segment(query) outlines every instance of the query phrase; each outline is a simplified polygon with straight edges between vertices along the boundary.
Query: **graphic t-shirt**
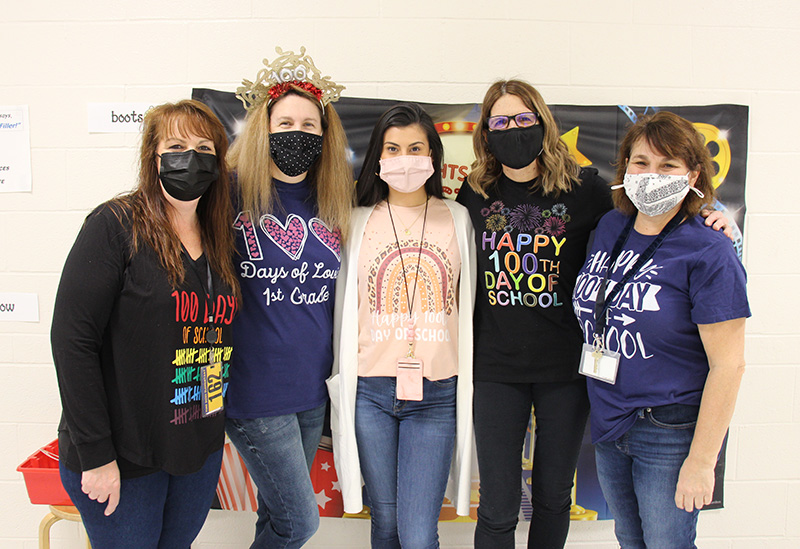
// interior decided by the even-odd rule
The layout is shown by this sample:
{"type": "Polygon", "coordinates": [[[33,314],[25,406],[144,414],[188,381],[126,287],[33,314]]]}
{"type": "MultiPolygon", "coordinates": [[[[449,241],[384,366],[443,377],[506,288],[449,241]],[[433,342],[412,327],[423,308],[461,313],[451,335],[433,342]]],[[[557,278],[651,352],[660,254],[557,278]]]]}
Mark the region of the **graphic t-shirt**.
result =
{"type": "Polygon", "coordinates": [[[203,255],[196,262],[183,252],[184,281],[173,288],[156,252],[146,244],[131,256],[130,219],[123,207],[102,205],[88,216],[67,259],[55,303],[51,339],[63,406],[59,437],[60,459],[71,469],[77,471],[95,468],[116,459],[123,479],[163,470],[172,474],[190,474],[200,469],[209,455],[223,446],[224,412],[204,418],[201,411],[200,368],[208,363],[210,346],[205,342],[208,329],[217,333],[213,362],[222,362],[223,388],[227,383],[232,352],[231,325],[237,306],[234,296],[217,275],[212,272],[212,292],[209,296],[207,262],[203,255]],[[210,313],[214,324],[206,322],[210,313]]]}
{"type": "Polygon", "coordinates": [[[408,348],[406,329],[410,317],[414,322],[415,356],[423,360],[423,376],[434,381],[457,375],[458,319],[458,274],[461,268],[461,260],[452,216],[448,207],[441,199],[430,198],[426,217],[425,206],[411,207],[391,206],[402,258],[399,253],[387,205],[384,201],[375,207],[366,225],[359,255],[359,350],[358,359],[360,376],[396,376],[397,359],[406,355],[408,348]],[[420,254],[420,238],[425,223],[424,241],[420,254]],[[414,302],[409,316],[409,296],[414,302]]]}
{"type": "MultiPolygon", "coordinates": [[[[646,262],[609,304],[604,340],[606,348],[621,354],[615,385],[587,378],[591,407],[591,431],[594,442],[617,439],[632,426],[639,408],[673,404],[699,405],[709,368],[708,360],[696,326],[750,316],[746,290],[746,275],[730,240],[722,233],[707,229],[701,217],[697,216],[682,223],[667,237],[651,259],[646,262]]],[[[617,211],[611,211],[600,221],[592,248],[578,277],[574,291],[573,306],[587,342],[594,338],[594,308],[599,286],[609,267],[609,258],[615,243],[629,218],[617,211]]],[[[612,268],[606,290],[607,295],[657,236],[640,235],[634,228],[612,268]]]]}
{"type": "Polygon", "coordinates": [[[496,184],[487,189],[488,198],[484,199],[466,184],[461,187],[457,201],[468,208],[475,230],[478,266],[474,342],[475,380],[512,383],[569,381],[577,378],[581,343],[581,337],[570,303],[575,278],[584,260],[590,233],[602,215],[611,208],[610,191],[595,169],[582,169],[579,182],[572,191],[554,196],[544,196],[540,189],[530,190],[533,182],[517,183],[501,175],[496,184]]]}
{"type": "Polygon", "coordinates": [[[227,401],[228,416],[235,418],[269,417],[312,409],[326,402],[327,392],[324,381],[330,373],[332,364],[332,321],[335,282],[340,268],[340,230],[328,226],[318,216],[313,190],[307,181],[291,184],[273,180],[278,196],[273,212],[255,221],[248,212],[241,211],[235,220],[237,257],[235,261],[243,295],[241,311],[234,322],[236,327],[235,344],[241,345],[241,353],[234,359],[227,401]]]}

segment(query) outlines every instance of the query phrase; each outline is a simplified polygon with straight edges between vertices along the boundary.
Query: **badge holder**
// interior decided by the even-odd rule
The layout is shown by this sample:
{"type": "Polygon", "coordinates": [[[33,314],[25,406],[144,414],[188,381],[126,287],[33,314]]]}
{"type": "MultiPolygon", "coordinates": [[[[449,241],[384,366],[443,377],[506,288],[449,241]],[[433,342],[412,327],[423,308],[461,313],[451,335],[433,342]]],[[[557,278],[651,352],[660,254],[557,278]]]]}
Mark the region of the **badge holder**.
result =
{"type": "Polygon", "coordinates": [[[396,379],[397,400],[416,401],[421,401],[423,398],[423,364],[422,360],[415,357],[413,350],[413,340],[414,332],[413,325],[410,321],[407,331],[407,336],[409,343],[408,354],[404,357],[399,358],[397,362],[396,379]]]}
{"type": "Polygon", "coordinates": [[[201,367],[201,399],[202,413],[203,417],[207,417],[216,414],[222,410],[224,405],[223,392],[222,362],[212,362],[214,357],[214,350],[213,345],[217,340],[217,332],[212,328],[206,331],[206,341],[210,344],[209,353],[208,364],[201,367]]]}
{"type": "Polygon", "coordinates": [[[601,337],[595,334],[593,344],[583,344],[579,372],[580,374],[614,385],[615,383],[621,354],[605,349],[601,337]]]}

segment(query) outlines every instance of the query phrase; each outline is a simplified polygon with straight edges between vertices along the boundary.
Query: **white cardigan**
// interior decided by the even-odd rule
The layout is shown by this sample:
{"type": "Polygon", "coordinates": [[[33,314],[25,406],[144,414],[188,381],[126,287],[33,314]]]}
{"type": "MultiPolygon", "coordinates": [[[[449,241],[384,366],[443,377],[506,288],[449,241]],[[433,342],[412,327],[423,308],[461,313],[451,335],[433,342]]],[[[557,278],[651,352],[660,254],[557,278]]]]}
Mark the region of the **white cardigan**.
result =
{"type": "MultiPolygon", "coordinates": [[[[336,284],[333,339],[334,360],[332,374],[327,383],[331,404],[331,421],[335,466],[343,497],[344,511],[348,513],[362,512],[362,480],[354,424],[358,371],[358,257],[366,225],[374,207],[359,207],[354,210],[351,220],[351,232],[342,256],[341,267],[336,284]]],[[[457,417],[456,440],[448,484],[447,495],[455,505],[457,515],[469,516],[470,503],[473,443],[472,408],[473,388],[473,312],[475,295],[476,263],[474,232],[471,220],[465,208],[451,200],[445,199],[453,218],[461,260],[459,284],[457,417]]]]}

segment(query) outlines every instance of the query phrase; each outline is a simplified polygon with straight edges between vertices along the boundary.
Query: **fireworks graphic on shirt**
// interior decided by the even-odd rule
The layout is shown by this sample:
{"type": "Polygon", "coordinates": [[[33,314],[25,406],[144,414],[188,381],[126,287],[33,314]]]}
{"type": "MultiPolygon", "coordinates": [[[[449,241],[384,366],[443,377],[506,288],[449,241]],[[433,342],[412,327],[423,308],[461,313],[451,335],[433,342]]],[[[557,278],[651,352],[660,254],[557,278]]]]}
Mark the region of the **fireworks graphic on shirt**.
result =
{"type": "Polygon", "coordinates": [[[486,226],[488,230],[495,231],[503,231],[507,225],[507,217],[500,214],[494,214],[487,218],[486,222],[486,226]]]}
{"type": "Polygon", "coordinates": [[[559,217],[552,216],[544,222],[543,227],[547,233],[553,236],[559,236],[565,232],[565,222],[559,217]]]}
{"type": "Polygon", "coordinates": [[[510,215],[510,225],[521,232],[528,232],[540,226],[542,222],[541,210],[538,206],[527,204],[522,204],[512,209],[510,215]]]}

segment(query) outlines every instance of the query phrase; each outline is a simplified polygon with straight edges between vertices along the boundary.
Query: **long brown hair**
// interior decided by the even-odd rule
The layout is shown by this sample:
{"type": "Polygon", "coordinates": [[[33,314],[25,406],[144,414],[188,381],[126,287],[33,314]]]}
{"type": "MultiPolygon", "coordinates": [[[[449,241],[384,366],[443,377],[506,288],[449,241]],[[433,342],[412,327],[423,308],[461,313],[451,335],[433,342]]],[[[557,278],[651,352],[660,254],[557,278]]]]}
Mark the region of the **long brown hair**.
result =
{"type": "Polygon", "coordinates": [[[269,118],[272,107],[287,95],[294,94],[308,99],[320,109],[323,132],[322,153],[310,169],[307,177],[316,195],[316,204],[320,218],[331,227],[340,229],[342,239],[346,238],[354,196],[354,184],[351,166],[347,159],[347,139],[339,117],[331,103],[323,108],[319,101],[307,91],[292,84],[289,91],[280,98],[272,102],[264,101],[248,112],[244,129],[232,145],[228,159],[231,166],[236,172],[242,209],[251,212],[255,220],[279,207],[277,194],[272,181],[272,160],[270,154],[269,134],[270,124],[269,118]]]}
{"type": "MultiPolygon", "coordinates": [[[[704,138],[689,121],[671,112],[660,111],[653,115],[640,118],[629,129],[621,143],[617,161],[617,171],[613,185],[622,184],[627,170],[627,166],[633,146],[641,140],[646,141],[655,151],[664,156],[683,161],[690,171],[700,171],[694,187],[704,194],[703,199],[690,191],[683,200],[680,211],[687,217],[695,217],[705,204],[714,204],[716,192],[712,182],[714,171],[712,160],[704,138]]],[[[638,211],[622,187],[612,191],[612,197],[615,207],[627,215],[633,215],[638,211]]]]}
{"type": "Polygon", "coordinates": [[[493,83],[486,92],[481,109],[480,119],[473,132],[473,148],[476,159],[472,165],[468,181],[473,190],[485,198],[487,194],[486,189],[497,181],[502,171],[502,165],[489,150],[487,140],[488,129],[487,122],[494,104],[501,97],[508,94],[518,96],[529,110],[538,114],[544,129],[543,149],[537,160],[539,175],[533,188],[541,187],[543,194],[557,196],[562,192],[569,192],[573,186],[579,184],[579,166],[570,154],[567,146],[561,141],[559,131],[554,118],[539,92],[529,83],[519,80],[500,80],[493,83]]]}
{"type": "Polygon", "coordinates": [[[220,121],[206,105],[193,99],[158,106],[148,111],[144,118],[140,152],[138,185],[131,193],[113,199],[110,203],[118,217],[129,217],[132,227],[132,253],[136,253],[144,244],[154,249],[174,288],[183,282],[185,275],[181,242],[170,221],[169,206],[161,188],[156,158],[159,142],[177,133],[183,136],[193,134],[213,141],[220,176],[201,197],[197,207],[204,253],[211,267],[239,297],[238,280],[233,269],[234,242],[232,225],[233,211],[230,196],[230,180],[225,158],[228,147],[226,133],[220,121]]]}

